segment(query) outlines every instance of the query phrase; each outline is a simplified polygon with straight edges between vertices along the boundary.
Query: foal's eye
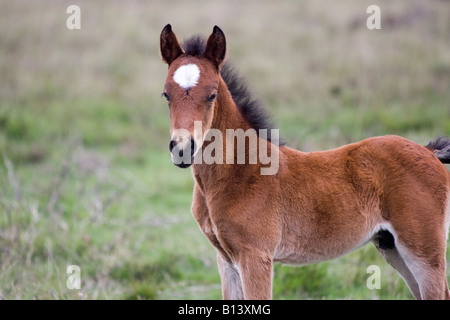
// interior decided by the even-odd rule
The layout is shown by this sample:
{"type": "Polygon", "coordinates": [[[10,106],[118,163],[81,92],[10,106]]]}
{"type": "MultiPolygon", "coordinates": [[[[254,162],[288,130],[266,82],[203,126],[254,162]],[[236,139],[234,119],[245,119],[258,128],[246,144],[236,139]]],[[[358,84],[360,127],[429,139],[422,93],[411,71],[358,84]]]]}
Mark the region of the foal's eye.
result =
{"type": "Polygon", "coordinates": [[[164,92],[160,95],[163,97],[168,101],[170,100],[170,96],[165,92],[164,92]]]}
{"type": "Polygon", "coordinates": [[[206,99],[210,102],[213,102],[217,96],[217,93],[212,94],[209,98],[206,99]]]}

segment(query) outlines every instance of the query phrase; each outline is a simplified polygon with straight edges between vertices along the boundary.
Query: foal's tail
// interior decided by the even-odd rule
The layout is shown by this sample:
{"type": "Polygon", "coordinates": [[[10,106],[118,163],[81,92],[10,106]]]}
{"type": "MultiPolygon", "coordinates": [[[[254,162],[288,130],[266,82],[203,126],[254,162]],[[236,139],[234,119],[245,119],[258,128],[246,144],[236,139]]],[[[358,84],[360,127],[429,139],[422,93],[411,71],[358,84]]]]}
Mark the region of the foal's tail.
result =
{"type": "Polygon", "coordinates": [[[438,138],[429,142],[425,147],[434,153],[437,157],[442,163],[450,163],[450,138],[440,137],[438,137],[438,138]]]}

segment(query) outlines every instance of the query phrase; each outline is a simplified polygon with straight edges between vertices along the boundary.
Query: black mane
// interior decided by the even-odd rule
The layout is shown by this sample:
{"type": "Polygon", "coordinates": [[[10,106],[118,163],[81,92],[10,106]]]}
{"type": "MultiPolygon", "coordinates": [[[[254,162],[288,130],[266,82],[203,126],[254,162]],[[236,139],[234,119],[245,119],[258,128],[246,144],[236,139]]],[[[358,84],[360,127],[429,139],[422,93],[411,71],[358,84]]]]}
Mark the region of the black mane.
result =
{"type": "Polygon", "coordinates": [[[184,40],[182,44],[181,43],[182,48],[186,54],[193,56],[203,55],[206,47],[206,40],[200,35],[194,35],[189,38],[184,40]]]}
{"type": "MultiPolygon", "coordinates": [[[[252,128],[259,134],[259,129],[267,129],[267,140],[271,142],[271,129],[277,129],[274,124],[269,114],[259,101],[254,98],[248,86],[246,81],[236,70],[229,61],[225,61],[221,68],[220,74],[227,85],[233,99],[242,115],[252,128]]],[[[206,41],[201,35],[194,35],[183,42],[181,46],[186,54],[193,56],[203,55],[206,47],[206,41]]],[[[280,146],[285,144],[280,137],[279,144],[280,146]]]]}

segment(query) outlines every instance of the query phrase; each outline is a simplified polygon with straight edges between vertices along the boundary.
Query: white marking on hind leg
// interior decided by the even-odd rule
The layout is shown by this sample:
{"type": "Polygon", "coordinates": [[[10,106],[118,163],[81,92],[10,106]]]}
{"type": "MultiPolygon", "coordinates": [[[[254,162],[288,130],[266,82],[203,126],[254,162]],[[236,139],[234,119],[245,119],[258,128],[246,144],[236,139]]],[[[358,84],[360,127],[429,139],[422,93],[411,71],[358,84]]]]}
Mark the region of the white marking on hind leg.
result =
{"type": "Polygon", "coordinates": [[[446,242],[448,241],[448,237],[450,226],[450,191],[447,196],[447,205],[446,207],[444,224],[446,237],[446,242]]]}

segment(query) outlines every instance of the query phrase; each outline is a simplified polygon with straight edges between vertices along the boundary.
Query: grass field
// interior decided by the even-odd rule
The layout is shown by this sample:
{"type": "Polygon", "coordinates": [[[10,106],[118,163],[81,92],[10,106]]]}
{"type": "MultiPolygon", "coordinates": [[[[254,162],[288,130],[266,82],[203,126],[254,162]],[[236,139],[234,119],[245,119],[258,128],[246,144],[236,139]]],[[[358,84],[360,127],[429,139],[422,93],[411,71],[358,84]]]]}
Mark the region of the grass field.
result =
{"type": "MultiPolygon", "coordinates": [[[[422,144],[439,135],[450,135],[450,3],[442,0],[419,1],[383,0],[369,2],[360,0],[326,1],[175,1],[29,1],[1,0],[0,13],[0,299],[217,299],[221,297],[215,251],[200,231],[190,212],[193,183],[190,171],[177,168],[171,163],[168,151],[169,133],[168,109],[161,93],[167,70],[158,53],[159,35],[164,25],[170,22],[181,40],[195,33],[208,35],[214,25],[219,25],[227,35],[228,57],[248,80],[254,93],[269,109],[289,145],[305,151],[328,149],[376,135],[397,134],[422,144]],[[368,30],[366,8],[371,3],[381,7],[381,30],[368,30]],[[66,7],[77,3],[81,9],[81,30],[68,30],[66,7]],[[79,265],[81,272],[81,290],[71,290],[66,286],[68,265],[79,265]]],[[[372,244],[339,259],[299,268],[276,265],[274,272],[274,299],[413,299],[408,289],[393,269],[382,260],[372,244]],[[381,272],[381,289],[369,290],[366,285],[369,265],[379,265],[381,272]]]]}

